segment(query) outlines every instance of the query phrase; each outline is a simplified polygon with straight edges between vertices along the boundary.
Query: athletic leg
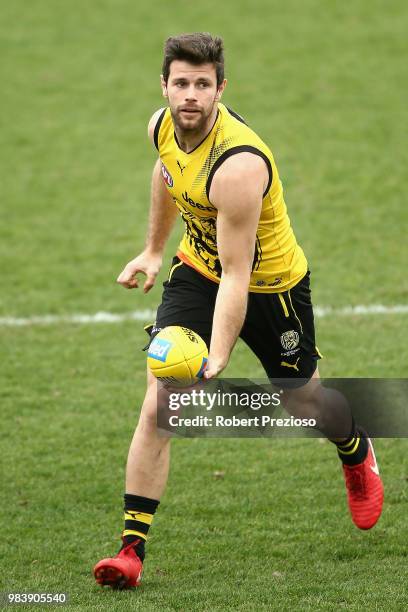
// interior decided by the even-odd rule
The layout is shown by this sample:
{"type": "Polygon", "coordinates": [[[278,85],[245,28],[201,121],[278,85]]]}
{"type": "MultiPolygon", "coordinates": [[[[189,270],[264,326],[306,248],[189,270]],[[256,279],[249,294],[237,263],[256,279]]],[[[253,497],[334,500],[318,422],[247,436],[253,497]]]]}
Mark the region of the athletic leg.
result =
{"type": "Polygon", "coordinates": [[[170,451],[170,437],[166,437],[163,432],[159,432],[157,428],[157,382],[152,373],[148,369],[147,376],[147,389],[140,416],[129,450],[126,469],[126,493],[153,499],[160,500],[166,485],[169,471],[170,451]]]}
{"type": "Polygon", "coordinates": [[[129,450],[126,471],[125,514],[125,526],[122,537],[123,545],[121,550],[116,557],[103,559],[94,567],[94,574],[98,583],[102,585],[108,585],[114,588],[126,588],[140,585],[144,557],[144,544],[161,496],[165,488],[169,472],[170,438],[157,430],[157,382],[153,375],[148,371],[147,376],[147,388],[138,423],[129,450]]]}
{"type": "Polygon", "coordinates": [[[336,445],[339,457],[342,462],[342,467],[345,480],[349,508],[353,522],[359,529],[370,529],[376,524],[381,515],[384,494],[382,481],[380,477],[373,446],[371,441],[363,430],[356,426],[346,399],[343,395],[336,390],[325,388],[320,382],[317,368],[312,379],[302,387],[286,390],[283,396],[283,400],[287,411],[294,416],[304,418],[315,418],[318,429],[323,433],[336,445]]]}
{"type": "Polygon", "coordinates": [[[336,445],[343,467],[352,519],[359,528],[368,529],[374,525],[381,514],[383,499],[383,489],[371,442],[363,431],[356,427],[346,398],[336,390],[325,388],[320,382],[317,364],[320,354],[316,347],[313,312],[309,282],[309,273],[292,290],[279,294],[250,294],[247,317],[241,335],[260,360],[271,382],[278,384],[284,391],[282,401],[288,413],[299,418],[315,419],[317,428],[336,445]]]}
{"type": "MultiPolygon", "coordinates": [[[[95,566],[94,573],[97,582],[117,588],[139,586],[144,555],[144,544],[154,515],[167,482],[170,456],[170,435],[157,427],[157,414],[158,406],[157,381],[148,370],[146,393],[138,423],[129,450],[126,471],[125,524],[122,536],[124,546],[116,557],[104,559],[95,566]]],[[[211,334],[213,312],[218,286],[201,275],[178,259],[174,257],[168,279],[164,284],[162,302],[159,307],[155,324],[145,328],[152,337],[162,328],[171,325],[179,325],[190,328],[201,336],[209,345],[211,334]]]]}

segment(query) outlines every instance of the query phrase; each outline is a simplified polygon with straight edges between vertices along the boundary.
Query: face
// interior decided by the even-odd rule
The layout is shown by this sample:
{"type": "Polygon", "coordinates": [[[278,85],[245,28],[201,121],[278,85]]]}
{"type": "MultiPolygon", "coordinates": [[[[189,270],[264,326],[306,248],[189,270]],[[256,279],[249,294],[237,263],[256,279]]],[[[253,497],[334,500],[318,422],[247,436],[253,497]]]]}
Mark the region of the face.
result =
{"type": "Polygon", "coordinates": [[[209,63],[196,66],[184,61],[174,60],[170,66],[170,72],[167,85],[161,77],[163,94],[168,100],[172,116],[176,127],[183,132],[200,132],[205,129],[215,113],[216,106],[226,85],[226,80],[217,88],[216,70],[214,65],[209,63]]]}

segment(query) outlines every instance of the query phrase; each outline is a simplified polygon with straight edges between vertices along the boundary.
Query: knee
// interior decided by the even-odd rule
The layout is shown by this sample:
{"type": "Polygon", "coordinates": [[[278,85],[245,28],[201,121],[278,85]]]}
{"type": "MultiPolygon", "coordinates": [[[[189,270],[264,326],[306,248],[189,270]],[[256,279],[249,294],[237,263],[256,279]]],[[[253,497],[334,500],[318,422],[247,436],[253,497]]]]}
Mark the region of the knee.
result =
{"type": "Polygon", "coordinates": [[[168,418],[169,414],[168,401],[168,394],[162,389],[158,389],[157,384],[153,383],[148,385],[144,401],[142,406],[136,431],[141,432],[145,435],[152,435],[157,436],[160,432],[165,436],[166,432],[168,432],[168,418]]]}
{"type": "Polygon", "coordinates": [[[313,419],[317,421],[321,420],[325,413],[324,408],[324,403],[320,394],[296,393],[290,395],[284,402],[284,408],[289,414],[297,418],[304,418],[313,419]]]}

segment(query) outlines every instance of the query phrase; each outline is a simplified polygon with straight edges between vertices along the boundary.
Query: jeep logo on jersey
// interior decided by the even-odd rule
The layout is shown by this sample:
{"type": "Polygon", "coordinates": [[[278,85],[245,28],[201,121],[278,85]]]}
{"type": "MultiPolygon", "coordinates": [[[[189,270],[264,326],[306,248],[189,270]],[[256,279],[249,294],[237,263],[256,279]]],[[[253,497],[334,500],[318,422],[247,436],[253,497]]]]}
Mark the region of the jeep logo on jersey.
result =
{"type": "Polygon", "coordinates": [[[287,350],[293,349],[297,347],[299,343],[299,335],[295,330],[291,330],[286,332],[285,332],[280,336],[281,343],[284,349],[287,350]]]}
{"type": "Polygon", "coordinates": [[[161,169],[163,177],[165,182],[169,187],[173,187],[174,183],[173,179],[169,172],[163,163],[161,165],[161,169]]]}
{"type": "Polygon", "coordinates": [[[172,345],[169,341],[155,337],[150,345],[148,353],[148,357],[164,362],[166,361],[167,355],[172,345]]]}
{"type": "Polygon", "coordinates": [[[196,208],[203,211],[209,211],[213,212],[214,211],[214,207],[210,206],[206,206],[197,202],[196,202],[191,198],[190,197],[186,190],[182,195],[184,201],[192,207],[196,208]]]}

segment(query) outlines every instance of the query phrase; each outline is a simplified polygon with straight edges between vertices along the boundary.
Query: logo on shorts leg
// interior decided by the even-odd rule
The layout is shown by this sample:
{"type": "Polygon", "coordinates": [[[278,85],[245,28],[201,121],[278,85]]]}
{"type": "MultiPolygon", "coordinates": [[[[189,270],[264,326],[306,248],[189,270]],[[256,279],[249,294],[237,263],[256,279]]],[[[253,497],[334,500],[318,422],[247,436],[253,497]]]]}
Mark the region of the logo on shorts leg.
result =
{"type": "Polygon", "coordinates": [[[299,335],[295,330],[292,330],[285,332],[281,335],[280,339],[282,345],[285,350],[290,350],[294,349],[298,346],[299,342],[299,335]]]}

